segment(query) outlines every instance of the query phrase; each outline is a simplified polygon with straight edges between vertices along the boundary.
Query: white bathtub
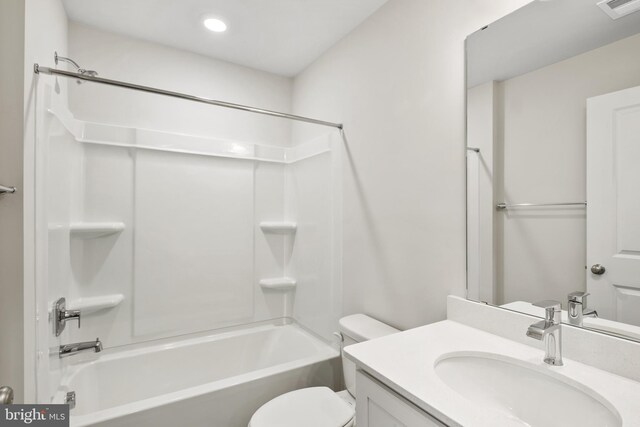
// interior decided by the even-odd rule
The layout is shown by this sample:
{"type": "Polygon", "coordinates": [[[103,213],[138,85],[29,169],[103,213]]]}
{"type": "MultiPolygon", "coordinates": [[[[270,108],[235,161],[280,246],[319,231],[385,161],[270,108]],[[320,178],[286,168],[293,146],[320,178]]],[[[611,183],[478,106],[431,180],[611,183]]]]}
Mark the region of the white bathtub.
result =
{"type": "Polygon", "coordinates": [[[272,325],[261,326],[166,344],[158,344],[136,349],[103,353],[97,360],[72,366],[65,377],[56,401],[72,390],[76,392],[77,405],[71,412],[71,426],[179,426],[246,427],[253,412],[264,403],[278,395],[302,387],[324,385],[333,388],[342,386],[339,352],[294,324],[280,326],[272,325]]]}

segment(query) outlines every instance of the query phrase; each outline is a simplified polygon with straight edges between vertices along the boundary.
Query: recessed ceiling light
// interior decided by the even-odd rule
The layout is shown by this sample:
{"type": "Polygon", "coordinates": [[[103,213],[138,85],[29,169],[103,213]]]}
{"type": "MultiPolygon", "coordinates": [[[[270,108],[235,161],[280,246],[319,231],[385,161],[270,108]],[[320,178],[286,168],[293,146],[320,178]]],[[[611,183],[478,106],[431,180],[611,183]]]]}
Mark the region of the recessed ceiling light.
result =
{"type": "Polygon", "coordinates": [[[209,30],[213,32],[223,32],[227,30],[227,26],[226,23],[219,19],[215,18],[206,18],[203,23],[205,27],[209,30]]]}

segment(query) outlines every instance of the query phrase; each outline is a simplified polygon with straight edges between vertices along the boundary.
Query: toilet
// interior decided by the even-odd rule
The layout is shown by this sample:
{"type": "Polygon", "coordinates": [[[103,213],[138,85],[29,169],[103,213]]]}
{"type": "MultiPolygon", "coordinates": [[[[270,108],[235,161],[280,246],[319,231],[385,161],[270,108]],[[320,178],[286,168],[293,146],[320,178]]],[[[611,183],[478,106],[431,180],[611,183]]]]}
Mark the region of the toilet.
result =
{"type": "MultiPolygon", "coordinates": [[[[264,404],[253,414],[248,427],[353,427],[355,423],[355,383],[356,367],[354,363],[345,358],[343,353],[342,360],[344,378],[347,389],[336,393],[327,387],[311,387],[297,390],[283,394],[264,404]]],[[[343,347],[398,332],[398,330],[363,314],[356,314],[340,318],[339,329],[343,339],[343,347]]]]}

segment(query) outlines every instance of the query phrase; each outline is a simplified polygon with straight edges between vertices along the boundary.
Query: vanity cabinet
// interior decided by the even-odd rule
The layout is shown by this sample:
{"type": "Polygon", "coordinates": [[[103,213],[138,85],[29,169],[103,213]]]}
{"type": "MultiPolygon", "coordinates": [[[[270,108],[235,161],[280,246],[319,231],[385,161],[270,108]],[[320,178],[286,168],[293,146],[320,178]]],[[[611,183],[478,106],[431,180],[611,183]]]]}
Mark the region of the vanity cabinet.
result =
{"type": "Polygon", "coordinates": [[[381,383],[362,371],[358,370],[356,376],[356,399],[356,417],[357,427],[441,427],[445,426],[427,413],[421,410],[405,399],[381,383]]]}

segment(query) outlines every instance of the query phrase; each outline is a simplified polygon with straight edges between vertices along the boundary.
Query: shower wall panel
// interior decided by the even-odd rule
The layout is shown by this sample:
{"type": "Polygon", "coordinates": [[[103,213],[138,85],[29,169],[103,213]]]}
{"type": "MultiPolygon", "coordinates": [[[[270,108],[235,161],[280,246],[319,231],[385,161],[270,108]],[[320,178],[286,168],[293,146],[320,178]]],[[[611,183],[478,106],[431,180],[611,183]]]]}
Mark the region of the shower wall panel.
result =
{"type": "Polygon", "coordinates": [[[291,315],[291,300],[285,293],[263,289],[259,284],[259,280],[265,278],[275,278],[285,276],[285,264],[287,259],[286,242],[291,236],[264,232],[259,225],[262,221],[273,222],[292,219],[284,216],[285,193],[284,193],[286,165],[281,163],[263,162],[256,162],[255,177],[254,233],[255,237],[255,278],[254,282],[255,304],[255,318],[268,319],[291,315]]]}
{"type": "Polygon", "coordinates": [[[253,237],[254,163],[250,161],[165,153],[142,150],[136,153],[135,184],[135,212],[133,329],[135,336],[159,335],[212,329],[253,320],[253,237]]]}
{"type": "Polygon", "coordinates": [[[286,267],[287,275],[297,278],[297,285],[293,302],[293,317],[303,325],[326,340],[333,340],[333,332],[337,331],[337,320],[341,315],[342,288],[341,277],[341,223],[340,144],[340,135],[331,133],[299,146],[300,152],[304,152],[305,148],[324,145],[332,149],[323,153],[305,158],[288,165],[286,171],[286,211],[288,216],[298,219],[298,227],[292,248],[288,249],[292,254],[286,267]]]}
{"type": "MultiPolygon", "coordinates": [[[[37,273],[39,282],[36,290],[37,310],[40,318],[47,319],[49,311],[58,298],[66,296],[72,279],[70,252],[70,224],[81,209],[82,148],[66,130],[57,122],[49,117],[44,117],[42,128],[45,132],[42,139],[38,141],[38,150],[36,179],[38,183],[38,192],[37,206],[43,206],[37,213],[38,246],[37,259],[40,266],[45,267],[37,273]]],[[[53,325],[44,322],[37,332],[38,375],[40,378],[37,392],[39,398],[47,398],[55,388],[64,372],[64,366],[56,351],[57,347],[70,339],[70,329],[77,327],[72,324],[57,338],[53,333],[53,325]]]]}
{"type": "Polygon", "coordinates": [[[81,329],[71,325],[69,332],[72,342],[93,340],[98,336],[107,347],[125,344],[130,341],[133,286],[133,235],[135,229],[133,219],[134,193],[134,151],[126,148],[74,142],[83,149],[81,182],[83,206],[73,219],[74,223],[96,224],[105,223],[123,223],[125,228],[120,232],[97,238],[70,238],[71,263],[73,276],[68,290],[64,295],[72,302],[113,295],[122,295],[122,302],[115,307],[91,312],[84,310],[81,329]]]}

